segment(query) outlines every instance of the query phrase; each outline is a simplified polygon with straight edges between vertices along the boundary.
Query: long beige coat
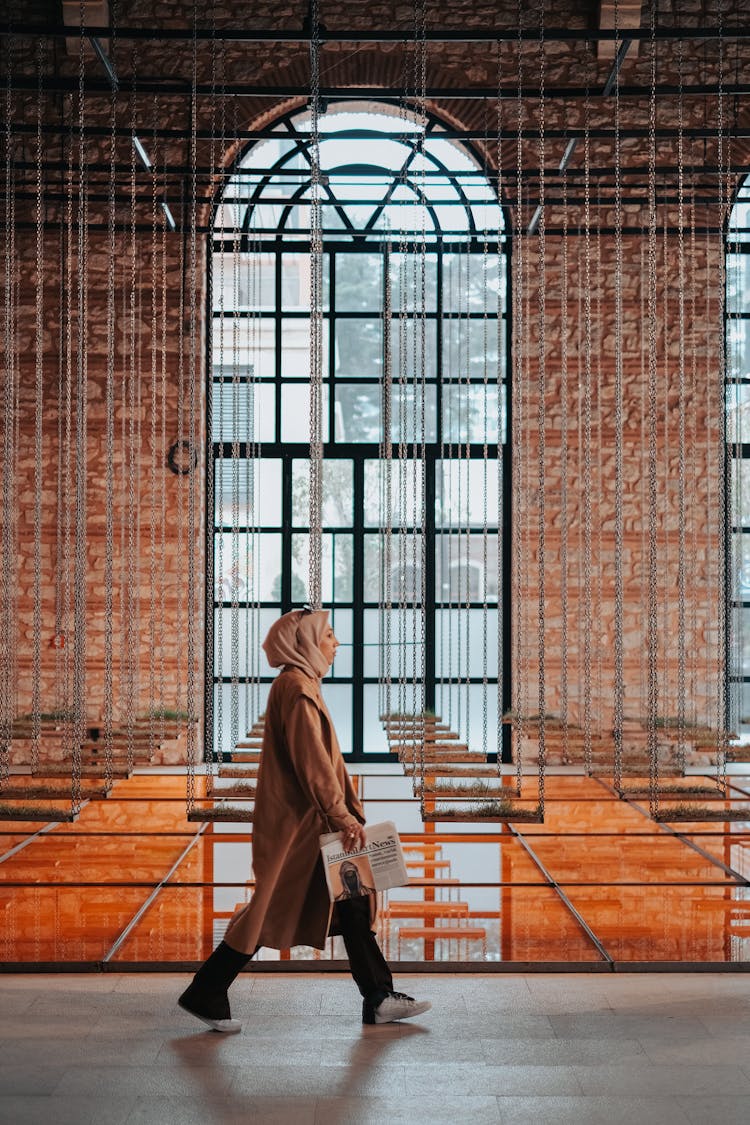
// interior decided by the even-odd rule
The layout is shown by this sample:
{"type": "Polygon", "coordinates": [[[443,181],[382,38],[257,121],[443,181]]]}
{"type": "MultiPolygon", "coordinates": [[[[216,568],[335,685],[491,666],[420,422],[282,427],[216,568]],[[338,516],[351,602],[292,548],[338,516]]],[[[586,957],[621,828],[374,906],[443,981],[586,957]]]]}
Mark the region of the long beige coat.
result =
{"type": "Polygon", "coordinates": [[[278,675],[271,688],[267,702],[262,755],[258,775],[253,831],[253,866],[256,884],[251,902],[233,917],[225,935],[226,942],[237,951],[252,954],[260,945],[280,949],[302,944],[323,949],[330,925],[331,907],[320,853],[319,834],[328,831],[341,831],[357,821],[364,823],[363,810],[345,766],[330,716],[321,695],[319,682],[296,667],[287,667],[278,675]]]}

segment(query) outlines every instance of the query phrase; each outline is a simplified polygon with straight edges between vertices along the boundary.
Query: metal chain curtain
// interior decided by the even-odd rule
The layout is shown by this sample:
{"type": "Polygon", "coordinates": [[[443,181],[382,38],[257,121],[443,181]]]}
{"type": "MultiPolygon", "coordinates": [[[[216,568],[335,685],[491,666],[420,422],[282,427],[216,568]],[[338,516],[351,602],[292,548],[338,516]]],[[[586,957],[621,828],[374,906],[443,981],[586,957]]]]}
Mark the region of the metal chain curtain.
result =
{"type": "Polygon", "coordinates": [[[647,778],[651,814],[666,817],[665,777],[692,765],[694,749],[710,750],[723,788],[732,733],[745,733],[745,463],[746,193],[733,197],[740,170],[733,144],[744,32],[728,26],[721,1],[706,49],[712,75],[702,96],[688,79],[689,38],[665,36],[654,1],[639,39],[648,81],[640,87],[621,77],[628,30],[615,3],[612,121],[602,124],[601,75],[584,40],[583,87],[562,94],[550,80],[550,7],[517,5],[516,24],[490,43],[496,63],[496,173],[459,129],[432,116],[429,8],[418,0],[405,38],[399,108],[327,99],[325,13],[312,1],[309,30],[309,106],[251,135],[224,69],[223,40],[211,5],[192,4],[179,48],[185,89],[160,88],[113,6],[106,50],[92,51],[82,3],[62,117],[51,109],[61,81],[46,37],[3,28],[3,349],[0,568],[0,786],[19,762],[66,775],[64,812],[79,813],[93,772],[110,788],[117,769],[130,770],[164,738],[172,715],[181,722],[192,814],[201,759],[228,756],[260,716],[269,681],[257,652],[272,615],[301,603],[330,606],[345,644],[330,686],[335,718],[357,750],[378,749],[377,719],[396,710],[424,720],[414,750],[424,809],[425,715],[437,711],[469,747],[490,754],[506,706],[519,789],[533,748],[543,804],[545,764],[555,752],[607,774],[621,791],[628,772],[647,778]],[[212,250],[207,465],[203,466],[203,252],[212,250]],[[163,94],[185,106],[183,156],[171,161],[163,94]],[[506,389],[505,240],[512,237],[513,357],[506,389]],[[204,574],[209,605],[205,713],[199,708],[204,574]],[[555,100],[579,105],[577,132],[556,123],[555,100]],[[106,357],[93,345],[96,292],[101,292],[106,357]],[[689,128],[688,97],[706,96],[705,126],[689,128]],[[90,468],[90,444],[102,433],[101,473],[90,468]],[[53,349],[44,327],[56,304],[60,324],[53,349]],[[209,521],[205,567],[201,547],[204,487],[209,521]],[[253,143],[230,167],[225,161],[243,138],[253,143]],[[24,120],[21,100],[30,91],[37,104],[24,120]],[[727,261],[722,233],[734,203],[727,261]],[[645,161],[634,158],[631,139],[646,143],[645,161]],[[52,262],[60,265],[57,284],[44,284],[52,262]]]}

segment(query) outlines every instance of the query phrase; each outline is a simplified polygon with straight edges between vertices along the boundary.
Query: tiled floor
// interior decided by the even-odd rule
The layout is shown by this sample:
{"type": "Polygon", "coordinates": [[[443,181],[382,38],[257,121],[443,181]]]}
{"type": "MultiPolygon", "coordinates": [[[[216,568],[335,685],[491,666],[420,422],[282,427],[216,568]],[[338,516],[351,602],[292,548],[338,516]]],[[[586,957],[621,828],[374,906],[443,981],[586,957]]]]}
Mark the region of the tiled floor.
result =
{"type": "Polygon", "coordinates": [[[175,1005],[183,974],[94,974],[0,977],[0,1122],[15,1125],[317,1125],[513,1123],[517,1125],[745,1125],[750,1119],[750,975],[741,973],[470,975],[461,974],[399,978],[399,986],[433,1000],[434,1009],[413,1023],[362,1028],[357,995],[349,978],[339,975],[244,974],[233,988],[233,1013],[243,1020],[243,1034],[227,1037],[203,1030],[175,1005]]]}

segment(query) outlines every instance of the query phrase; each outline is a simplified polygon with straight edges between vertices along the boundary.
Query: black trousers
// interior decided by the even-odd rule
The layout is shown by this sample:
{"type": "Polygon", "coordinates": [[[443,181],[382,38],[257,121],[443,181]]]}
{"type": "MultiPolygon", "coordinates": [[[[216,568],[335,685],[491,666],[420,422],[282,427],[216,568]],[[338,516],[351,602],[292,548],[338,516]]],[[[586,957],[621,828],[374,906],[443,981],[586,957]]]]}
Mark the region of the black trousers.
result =
{"type": "Polygon", "coordinates": [[[377,1006],[393,989],[392,974],[370,927],[370,913],[368,896],[359,896],[337,902],[334,907],[334,929],[341,933],[349,961],[352,976],[363,998],[377,1006]]]}

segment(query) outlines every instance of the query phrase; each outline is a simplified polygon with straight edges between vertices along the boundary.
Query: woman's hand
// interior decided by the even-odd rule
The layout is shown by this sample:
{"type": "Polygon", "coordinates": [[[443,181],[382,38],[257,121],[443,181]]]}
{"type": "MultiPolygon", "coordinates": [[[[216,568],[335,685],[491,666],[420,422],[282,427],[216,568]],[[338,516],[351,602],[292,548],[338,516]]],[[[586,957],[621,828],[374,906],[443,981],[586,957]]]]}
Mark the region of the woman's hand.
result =
{"type": "Polygon", "coordinates": [[[340,834],[344,850],[348,853],[363,849],[366,845],[366,836],[365,827],[358,822],[353,822],[351,826],[341,832],[340,834]]]}

